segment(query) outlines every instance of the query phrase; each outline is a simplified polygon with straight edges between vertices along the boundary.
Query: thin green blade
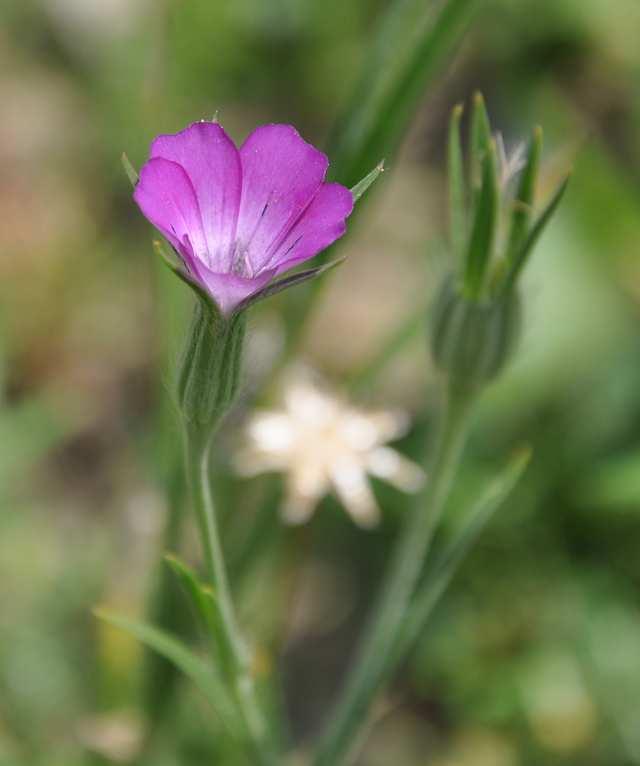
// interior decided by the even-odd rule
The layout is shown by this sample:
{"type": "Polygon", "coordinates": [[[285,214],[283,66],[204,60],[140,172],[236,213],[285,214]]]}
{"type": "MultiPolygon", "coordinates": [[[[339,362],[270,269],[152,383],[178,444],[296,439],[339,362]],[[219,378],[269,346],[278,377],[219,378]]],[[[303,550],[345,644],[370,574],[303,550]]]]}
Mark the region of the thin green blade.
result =
{"type": "Polygon", "coordinates": [[[513,286],[526,262],[527,259],[557,208],[564,195],[571,176],[567,177],[558,188],[549,202],[534,224],[515,256],[506,275],[502,290],[508,290],[513,286]]]}
{"type": "Polygon", "coordinates": [[[484,494],[471,509],[463,526],[458,534],[445,548],[435,561],[422,582],[407,616],[405,627],[396,647],[397,657],[402,657],[411,647],[424,629],[434,607],[452,579],[460,564],[479,537],[495,513],[503,504],[516,486],[528,465],[532,453],[526,448],[519,451],[510,461],[500,474],[492,481],[484,494]]]}
{"type": "Polygon", "coordinates": [[[127,633],[174,664],[199,688],[219,716],[221,721],[231,733],[236,734],[238,730],[237,714],[234,706],[231,702],[226,689],[217,673],[203,660],[179,640],[162,630],[141,621],[134,620],[102,608],[94,609],[95,616],[105,622],[127,633]]]}
{"type": "Polygon", "coordinates": [[[507,263],[512,263],[516,257],[527,235],[534,203],[535,189],[539,168],[542,145],[542,130],[538,126],[534,131],[530,142],[526,165],[523,169],[513,207],[507,252],[507,263]]]}
{"type": "Polygon", "coordinates": [[[466,258],[464,274],[464,285],[466,294],[473,299],[481,297],[485,284],[485,276],[492,256],[498,217],[499,197],[495,145],[490,143],[484,155],[482,166],[482,184],[478,197],[466,258]]]}
{"type": "Polygon", "coordinates": [[[340,258],[333,261],[314,268],[301,271],[268,285],[258,292],[250,296],[238,305],[235,309],[236,313],[240,313],[256,303],[280,292],[288,288],[316,278],[328,271],[334,268],[343,262],[346,258],[340,258]]]}
{"type": "Polygon", "coordinates": [[[466,237],[466,212],[464,166],[460,129],[460,124],[463,112],[463,105],[456,105],[452,111],[449,128],[448,147],[449,214],[450,218],[450,234],[451,244],[455,257],[460,261],[463,256],[466,237]]]}
{"type": "Polygon", "coordinates": [[[482,181],[484,162],[492,144],[491,127],[483,96],[478,92],[474,93],[470,132],[470,180],[472,188],[477,190],[481,185],[482,181]]]}
{"type": "Polygon", "coordinates": [[[375,168],[371,171],[360,181],[350,189],[355,204],[384,171],[384,159],[378,163],[375,168]]]}
{"type": "Polygon", "coordinates": [[[478,0],[446,0],[436,3],[426,3],[422,0],[400,0],[392,4],[380,21],[370,53],[364,64],[363,73],[348,107],[334,129],[328,153],[332,160],[335,178],[346,185],[353,186],[381,156],[389,158],[393,156],[420,101],[424,98],[426,87],[450,56],[467,29],[474,10],[480,4],[478,0]]]}
{"type": "Polygon", "coordinates": [[[127,155],[123,152],[121,156],[121,161],[123,165],[125,171],[133,188],[135,188],[139,180],[139,176],[137,172],[130,161],[127,155]]]}
{"type": "Polygon", "coordinates": [[[226,655],[226,643],[223,631],[223,624],[217,600],[210,586],[203,584],[190,567],[172,554],[167,554],[164,559],[177,577],[190,600],[202,625],[213,645],[218,660],[225,666],[229,659],[226,655]]]}

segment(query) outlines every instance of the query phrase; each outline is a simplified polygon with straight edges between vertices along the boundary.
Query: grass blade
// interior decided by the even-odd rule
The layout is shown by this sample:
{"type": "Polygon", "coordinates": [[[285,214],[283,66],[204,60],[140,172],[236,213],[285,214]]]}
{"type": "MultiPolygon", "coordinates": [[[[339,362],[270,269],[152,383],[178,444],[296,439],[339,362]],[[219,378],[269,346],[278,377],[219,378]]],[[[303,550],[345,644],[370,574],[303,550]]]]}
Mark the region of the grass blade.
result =
{"type": "Polygon", "coordinates": [[[219,608],[215,595],[210,587],[203,584],[192,570],[173,554],[166,554],[165,560],[180,582],[196,611],[201,623],[212,643],[219,661],[223,663],[228,661],[224,654],[224,648],[225,644],[222,632],[222,619],[220,615],[219,608]]]}
{"type": "Polygon", "coordinates": [[[337,124],[331,139],[328,152],[331,158],[336,179],[348,186],[354,185],[381,156],[389,158],[393,156],[419,103],[423,98],[428,84],[455,48],[466,30],[479,0],[445,0],[434,5],[423,0],[401,0],[393,3],[379,24],[375,40],[350,104],[337,124]]]}
{"type": "Polygon", "coordinates": [[[513,457],[502,472],[491,483],[484,494],[472,508],[462,529],[437,558],[425,577],[415,597],[407,618],[404,630],[395,649],[399,659],[405,654],[419,637],[425,626],[434,607],[450,582],[462,561],[496,512],[506,500],[520,479],[530,460],[530,450],[527,448],[520,451],[513,457]]]}
{"type": "Polygon", "coordinates": [[[143,622],[131,619],[104,609],[94,609],[94,615],[103,621],[127,633],[171,662],[180,670],[199,688],[230,733],[235,734],[238,730],[235,707],[229,699],[228,693],[219,676],[209,665],[179,640],[162,630],[143,622]]]}

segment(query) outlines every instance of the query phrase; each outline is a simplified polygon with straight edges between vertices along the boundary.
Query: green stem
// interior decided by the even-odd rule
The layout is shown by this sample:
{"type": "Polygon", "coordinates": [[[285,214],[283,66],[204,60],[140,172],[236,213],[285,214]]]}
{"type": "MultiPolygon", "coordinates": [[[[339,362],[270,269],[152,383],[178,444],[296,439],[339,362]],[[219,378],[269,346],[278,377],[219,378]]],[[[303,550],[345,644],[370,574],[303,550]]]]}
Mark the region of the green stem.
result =
{"type": "Polygon", "coordinates": [[[221,621],[221,638],[218,646],[223,671],[229,684],[243,721],[247,739],[256,763],[272,766],[277,763],[276,755],[268,737],[268,732],[258,702],[250,666],[250,659],[247,647],[240,633],[228,581],[210,488],[209,464],[210,440],[201,438],[197,431],[187,428],[185,436],[186,471],[203,548],[208,577],[212,586],[219,606],[221,621]]]}
{"type": "Polygon", "coordinates": [[[435,532],[451,488],[464,443],[473,397],[450,390],[444,417],[433,456],[426,486],[396,545],[377,607],[362,642],[358,661],[348,679],[333,716],[321,741],[314,762],[314,766],[339,766],[347,762],[363,731],[371,704],[382,683],[387,679],[400,659],[394,651],[435,532]]]}

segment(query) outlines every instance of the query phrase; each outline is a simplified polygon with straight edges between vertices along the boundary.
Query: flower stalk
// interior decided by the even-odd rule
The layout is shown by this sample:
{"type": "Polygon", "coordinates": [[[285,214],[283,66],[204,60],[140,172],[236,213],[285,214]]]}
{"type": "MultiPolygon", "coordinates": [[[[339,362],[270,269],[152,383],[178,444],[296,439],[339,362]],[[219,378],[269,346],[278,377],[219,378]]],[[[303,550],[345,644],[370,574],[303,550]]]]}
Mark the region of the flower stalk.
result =
{"type": "Polygon", "coordinates": [[[208,578],[213,589],[220,616],[218,633],[213,637],[222,671],[239,711],[249,746],[258,763],[273,766],[277,761],[258,702],[250,664],[250,654],[239,629],[229,585],[211,493],[209,469],[211,439],[200,439],[200,432],[186,426],[185,431],[185,464],[193,507],[200,535],[208,578]]]}
{"type": "Polygon", "coordinates": [[[381,684],[390,674],[399,658],[394,650],[421,573],[426,556],[449,494],[465,441],[471,409],[475,398],[473,394],[451,388],[429,470],[430,479],[420,496],[396,546],[378,603],[364,637],[354,670],[349,679],[317,752],[313,766],[339,766],[347,762],[363,731],[370,705],[381,684]]]}
{"type": "Polygon", "coordinates": [[[211,491],[210,460],[213,437],[219,423],[234,401],[238,389],[245,327],[245,315],[235,313],[227,319],[207,296],[197,293],[192,322],[184,352],[178,380],[178,400],[184,422],[185,469],[193,508],[202,545],[208,581],[213,591],[217,615],[212,637],[215,660],[238,708],[245,736],[256,762],[267,765],[275,763],[275,755],[268,743],[267,729],[258,702],[251,670],[249,650],[240,632],[231,594],[211,491]]]}

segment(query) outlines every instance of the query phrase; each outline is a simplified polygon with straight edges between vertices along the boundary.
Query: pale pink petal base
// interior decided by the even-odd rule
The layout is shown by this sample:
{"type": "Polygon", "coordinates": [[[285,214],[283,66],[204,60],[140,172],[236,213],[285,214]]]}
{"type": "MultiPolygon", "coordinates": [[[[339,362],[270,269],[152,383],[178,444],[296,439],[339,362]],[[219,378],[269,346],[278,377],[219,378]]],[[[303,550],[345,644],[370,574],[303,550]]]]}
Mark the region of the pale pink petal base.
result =
{"type": "Polygon", "coordinates": [[[226,315],[231,314],[238,305],[245,299],[257,292],[268,284],[275,275],[275,270],[266,270],[254,278],[245,278],[230,274],[223,274],[212,271],[201,264],[197,265],[199,279],[214,298],[221,312],[226,315]]]}

